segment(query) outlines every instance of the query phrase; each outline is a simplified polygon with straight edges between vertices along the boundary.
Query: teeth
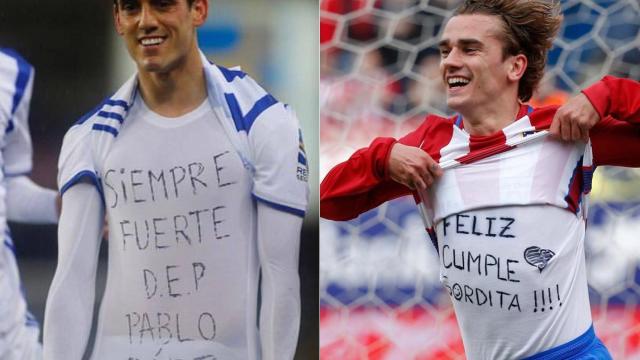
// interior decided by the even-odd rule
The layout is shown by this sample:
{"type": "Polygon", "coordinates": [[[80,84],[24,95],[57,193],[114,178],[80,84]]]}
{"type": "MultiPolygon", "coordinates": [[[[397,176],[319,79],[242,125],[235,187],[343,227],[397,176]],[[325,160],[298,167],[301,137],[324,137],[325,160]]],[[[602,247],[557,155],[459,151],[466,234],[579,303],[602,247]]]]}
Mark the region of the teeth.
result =
{"type": "Polygon", "coordinates": [[[467,79],[460,77],[452,77],[447,79],[448,83],[450,86],[457,85],[465,85],[469,83],[470,81],[467,79]]]}
{"type": "Polygon", "coordinates": [[[146,46],[151,45],[156,45],[162,43],[164,39],[159,37],[155,38],[145,38],[141,40],[142,45],[146,46]]]}

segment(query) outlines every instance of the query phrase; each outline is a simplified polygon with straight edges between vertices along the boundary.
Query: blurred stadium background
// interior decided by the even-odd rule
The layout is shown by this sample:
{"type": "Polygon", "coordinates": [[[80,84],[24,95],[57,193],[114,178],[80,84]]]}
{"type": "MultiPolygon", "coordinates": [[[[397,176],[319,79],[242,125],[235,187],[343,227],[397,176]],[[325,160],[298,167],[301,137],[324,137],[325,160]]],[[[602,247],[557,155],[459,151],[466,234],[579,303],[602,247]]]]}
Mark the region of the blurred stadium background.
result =
{"type": "MultiPolygon", "coordinates": [[[[438,260],[412,199],[406,198],[388,203],[349,222],[320,221],[320,356],[322,360],[389,359],[464,359],[463,349],[449,298],[438,281],[438,260]]],[[[376,136],[400,136],[417,127],[427,113],[450,114],[446,106],[438,71],[439,57],[437,43],[443,24],[460,1],[454,0],[320,0],[321,68],[320,94],[321,102],[320,171],[321,178],[335,164],[346,159],[356,149],[366,146],[376,136]]],[[[595,328],[616,359],[640,359],[640,171],[603,166],[595,175],[586,247],[588,274],[595,328]]],[[[640,2],[636,0],[563,0],[561,4],[565,18],[561,31],[550,53],[546,77],[533,101],[534,106],[562,103],[570,96],[607,74],[640,80],[640,2]]]]}
{"type": "MultiPolygon", "coordinates": [[[[52,188],[56,188],[57,158],[64,133],[69,126],[113,91],[133,73],[134,67],[112,25],[112,0],[92,1],[78,0],[56,1],[22,0],[18,1],[3,1],[0,11],[0,46],[17,50],[36,68],[36,74],[31,109],[30,122],[34,148],[34,168],[31,176],[39,183],[52,188]]],[[[302,125],[311,168],[310,180],[312,199],[304,225],[300,265],[303,295],[302,326],[296,359],[317,359],[318,345],[318,222],[317,206],[318,122],[318,34],[318,2],[314,0],[242,0],[210,0],[209,20],[199,31],[200,45],[211,60],[228,67],[239,65],[279,99],[295,108],[302,125]]],[[[55,226],[10,225],[15,239],[22,278],[30,308],[42,323],[46,296],[55,268],[57,249],[55,226]]],[[[106,250],[104,246],[101,256],[98,290],[101,294],[105,272],[106,250]]]]}

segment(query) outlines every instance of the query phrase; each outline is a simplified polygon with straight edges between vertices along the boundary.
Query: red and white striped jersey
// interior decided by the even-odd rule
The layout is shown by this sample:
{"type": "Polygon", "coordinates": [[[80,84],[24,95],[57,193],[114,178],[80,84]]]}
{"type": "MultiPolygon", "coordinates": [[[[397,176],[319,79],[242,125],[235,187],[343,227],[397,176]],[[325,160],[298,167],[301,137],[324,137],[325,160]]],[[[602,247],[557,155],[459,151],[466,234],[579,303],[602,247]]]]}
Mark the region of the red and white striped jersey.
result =
{"type": "Polygon", "coordinates": [[[584,252],[585,216],[583,194],[588,192],[592,172],[590,144],[560,142],[544,136],[546,132],[536,127],[537,121],[525,115],[492,136],[472,136],[454,124],[450,140],[440,151],[440,163],[444,170],[443,176],[421,198],[420,206],[430,235],[440,257],[440,279],[450,294],[460,327],[467,357],[471,359],[510,359],[530,356],[563,344],[583,334],[592,325],[588,298],[584,252]]]}
{"type": "Polygon", "coordinates": [[[390,179],[387,172],[388,155],[396,139],[379,137],[367,148],[357,151],[350,159],[331,170],[321,184],[321,216],[335,220],[349,219],[388,200],[411,193],[419,205],[431,238],[439,253],[441,281],[451,295],[468,359],[524,358],[563,344],[583,334],[591,325],[584,256],[584,242],[586,211],[586,195],[590,191],[592,173],[597,165],[640,166],[640,84],[627,80],[607,77],[584,92],[603,119],[590,131],[590,142],[566,143],[544,136],[558,107],[548,107],[535,110],[523,105],[515,121],[500,131],[488,136],[472,136],[465,131],[459,118],[428,117],[418,129],[399,140],[402,144],[420,147],[443,166],[444,174],[425,194],[417,194],[390,179]]]}
{"type": "Polygon", "coordinates": [[[553,116],[552,112],[546,111],[532,119],[528,114],[521,117],[500,131],[490,136],[471,136],[455,122],[447,143],[439,151],[439,164],[445,171],[443,176],[430,188],[421,205],[425,209],[428,220],[436,222],[449,215],[463,211],[480,208],[501,206],[542,204],[556,206],[579,214],[582,194],[589,192],[593,168],[591,146],[582,142],[570,143],[561,142],[547,137],[545,129],[553,116]]]}

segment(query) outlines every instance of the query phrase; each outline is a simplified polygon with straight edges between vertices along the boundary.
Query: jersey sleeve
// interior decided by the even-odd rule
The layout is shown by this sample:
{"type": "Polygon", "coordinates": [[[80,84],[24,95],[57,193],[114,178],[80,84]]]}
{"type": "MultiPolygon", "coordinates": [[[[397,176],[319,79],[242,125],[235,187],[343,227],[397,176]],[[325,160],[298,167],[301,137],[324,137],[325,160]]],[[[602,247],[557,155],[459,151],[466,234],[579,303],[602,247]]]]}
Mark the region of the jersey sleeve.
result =
{"type": "Polygon", "coordinates": [[[640,167],[640,157],[636,154],[640,154],[640,83],[629,79],[618,78],[606,75],[603,79],[583,91],[602,119],[590,130],[590,136],[593,154],[593,161],[595,166],[606,165],[633,167],[640,167]]]}
{"type": "Polygon", "coordinates": [[[8,122],[5,131],[5,145],[3,149],[4,171],[7,176],[14,176],[27,174],[31,171],[32,165],[32,144],[30,136],[28,120],[30,104],[32,94],[34,74],[33,68],[21,58],[16,57],[18,71],[12,87],[13,91],[10,95],[11,99],[11,109],[7,109],[8,122]]]}
{"type": "Polygon", "coordinates": [[[615,119],[611,117],[606,117],[599,122],[591,129],[590,133],[593,155],[593,161],[595,166],[605,165],[631,167],[640,167],[640,133],[640,125],[638,125],[615,119]]]}
{"type": "Polygon", "coordinates": [[[298,216],[304,216],[307,206],[309,193],[308,182],[308,165],[301,132],[298,121],[292,110],[281,103],[277,103],[266,110],[258,117],[249,132],[248,136],[251,146],[255,172],[252,193],[255,199],[277,209],[291,213],[298,216]]]}
{"type": "Polygon", "coordinates": [[[300,232],[302,225],[302,219],[288,213],[278,211],[262,203],[257,204],[258,223],[257,240],[262,278],[261,285],[260,322],[260,335],[263,360],[294,359],[300,323],[300,282],[298,274],[300,239],[300,232]]]}
{"type": "Polygon", "coordinates": [[[344,221],[352,219],[365,212],[387,201],[403,196],[412,194],[411,190],[405,186],[390,179],[387,172],[388,159],[393,145],[397,142],[410,146],[420,146],[430,126],[428,117],[419,128],[398,140],[390,137],[382,137],[374,139],[369,147],[360,149],[353,154],[349,159],[333,167],[324,178],[320,187],[320,216],[327,219],[344,221]]]}
{"type": "Polygon", "coordinates": [[[56,204],[57,196],[55,191],[39,186],[26,176],[13,176],[6,179],[6,183],[7,194],[6,199],[7,219],[17,222],[37,224],[55,224],[58,220],[58,212],[56,204]]]}
{"type": "Polygon", "coordinates": [[[598,113],[601,119],[605,119],[608,115],[616,119],[636,124],[640,124],[640,83],[631,79],[618,78],[611,76],[605,76],[603,79],[583,91],[598,113]]]}
{"type": "Polygon", "coordinates": [[[47,297],[43,334],[44,360],[82,359],[91,332],[95,292],[95,283],[104,217],[104,210],[99,196],[89,184],[82,183],[71,188],[63,197],[63,203],[58,230],[58,256],[56,270],[47,297]]]}
{"type": "Polygon", "coordinates": [[[83,125],[74,125],[67,133],[64,138],[58,164],[58,185],[60,193],[63,194],[71,187],[80,182],[85,181],[94,185],[101,194],[101,184],[99,180],[94,162],[91,142],[90,127],[83,125]]]}

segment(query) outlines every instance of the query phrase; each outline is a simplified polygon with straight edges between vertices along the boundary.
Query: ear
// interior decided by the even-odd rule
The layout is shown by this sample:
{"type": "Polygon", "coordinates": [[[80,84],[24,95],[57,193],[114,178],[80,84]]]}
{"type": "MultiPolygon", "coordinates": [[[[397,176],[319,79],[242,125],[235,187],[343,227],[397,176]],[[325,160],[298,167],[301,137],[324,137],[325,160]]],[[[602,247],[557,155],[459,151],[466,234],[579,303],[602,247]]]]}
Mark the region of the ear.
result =
{"type": "Polygon", "coordinates": [[[508,76],[509,80],[514,81],[519,81],[522,77],[527,69],[528,61],[527,57],[522,54],[517,54],[511,58],[509,67],[508,72],[508,76]]]}
{"type": "Polygon", "coordinates": [[[192,6],[191,11],[192,15],[193,23],[196,27],[198,27],[205,23],[208,15],[208,0],[195,0],[192,6]]]}
{"type": "Polygon", "coordinates": [[[121,23],[119,7],[118,2],[115,2],[113,6],[113,13],[114,23],[116,30],[119,35],[123,35],[123,27],[121,23]]]}

